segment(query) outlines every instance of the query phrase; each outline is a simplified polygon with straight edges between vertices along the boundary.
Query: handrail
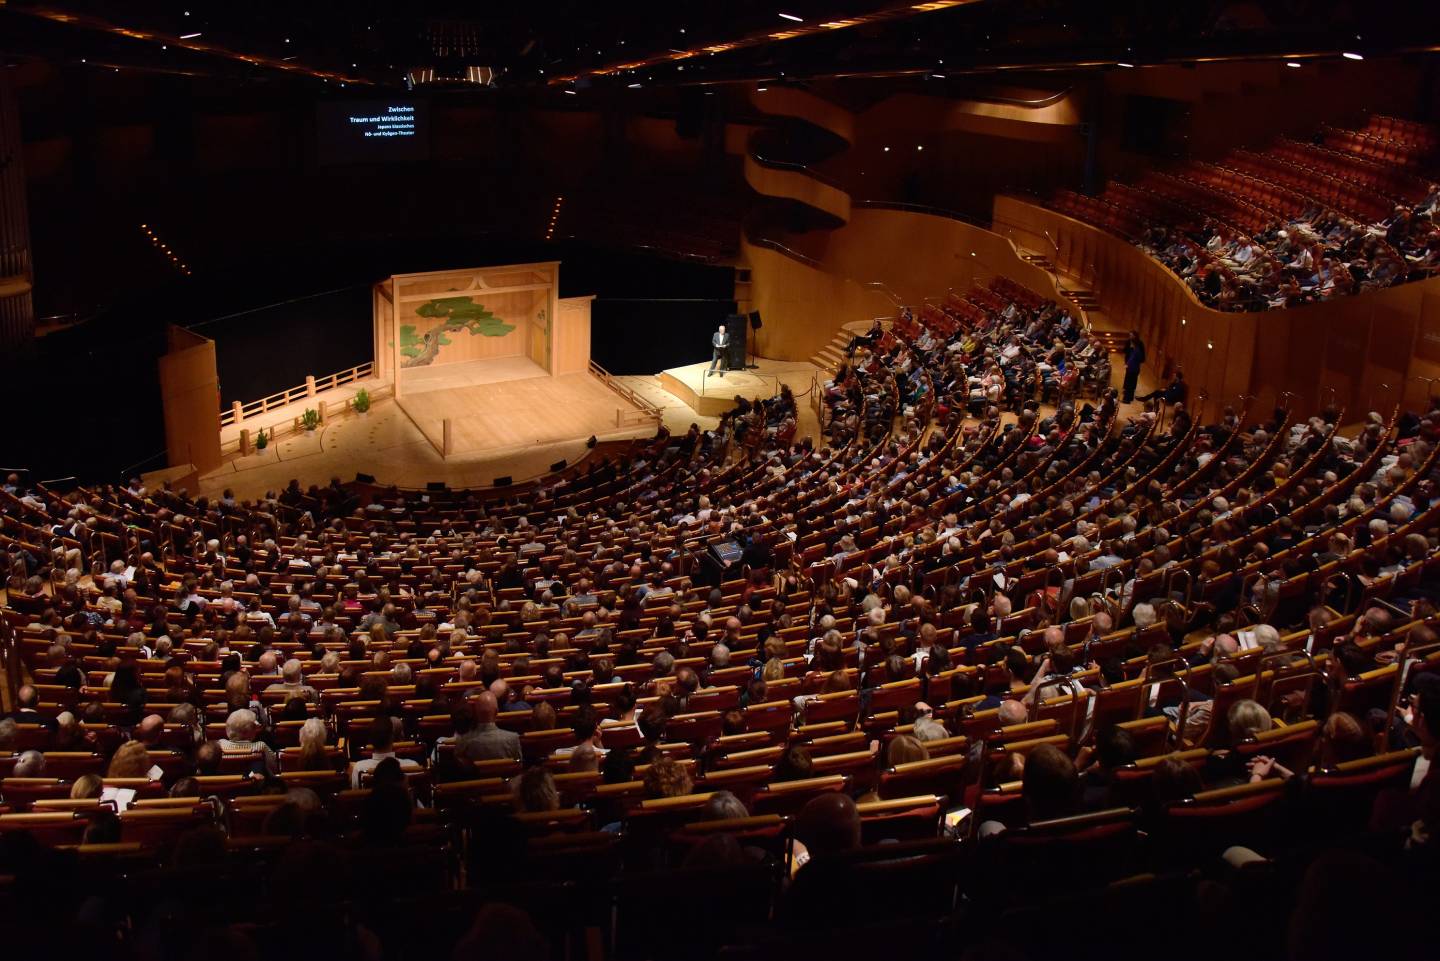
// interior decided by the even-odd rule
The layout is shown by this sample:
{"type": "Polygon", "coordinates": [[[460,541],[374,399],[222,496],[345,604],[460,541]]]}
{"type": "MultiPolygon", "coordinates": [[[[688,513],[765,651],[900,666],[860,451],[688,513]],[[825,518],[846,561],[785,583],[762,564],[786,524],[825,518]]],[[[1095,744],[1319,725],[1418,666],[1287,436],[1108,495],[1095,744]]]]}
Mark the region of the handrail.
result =
{"type": "Polygon", "coordinates": [[[753,160],[763,166],[771,169],[786,170],[801,173],[825,185],[844,192],[848,192],[846,187],[831,176],[818,171],[809,165],[799,161],[791,161],[768,157],[761,154],[758,149],[752,147],[749,154],[753,160]]]}
{"type": "MultiPolygon", "coordinates": [[[[371,360],[354,367],[314,379],[313,385],[309,382],[273,394],[259,400],[239,405],[241,423],[252,416],[267,413],[272,409],[288,405],[306,397],[312,397],[329,390],[367,378],[373,373],[374,365],[371,360]]],[[[220,414],[220,426],[225,427],[236,423],[235,408],[233,404],[220,414]]]]}
{"type": "Polygon", "coordinates": [[[1064,99],[1072,93],[1074,87],[1068,87],[1040,98],[1031,100],[1017,97],[1006,97],[995,95],[977,95],[973,94],[964,96],[958,99],[1037,109],[1054,105],[1064,99]]]}
{"type": "Polygon", "coordinates": [[[662,409],[642,397],[632,389],[620,383],[604,368],[592,359],[589,363],[589,372],[598,378],[610,389],[640,409],[641,413],[649,417],[654,417],[658,421],[663,419],[662,409]]]}
{"type": "Polygon", "coordinates": [[[764,237],[760,238],[748,238],[750,243],[782,254],[817,269],[823,269],[823,262],[772,239],[764,237]]]}

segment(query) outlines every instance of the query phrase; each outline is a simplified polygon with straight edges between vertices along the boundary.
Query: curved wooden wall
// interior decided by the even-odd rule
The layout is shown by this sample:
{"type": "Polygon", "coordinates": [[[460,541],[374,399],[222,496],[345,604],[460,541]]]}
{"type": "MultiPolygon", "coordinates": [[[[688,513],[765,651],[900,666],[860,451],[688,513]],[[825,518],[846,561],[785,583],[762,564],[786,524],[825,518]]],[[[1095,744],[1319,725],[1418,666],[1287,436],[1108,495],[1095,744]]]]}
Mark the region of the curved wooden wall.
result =
{"type": "Polygon", "coordinates": [[[917,305],[929,298],[941,298],[952,288],[962,293],[974,283],[985,283],[1002,275],[1065,304],[1079,316],[1081,310],[1058,291],[1053,275],[1022,259],[1009,239],[965,221],[937,214],[870,206],[855,206],[849,223],[833,231],[815,232],[807,238],[806,251],[813,263],[747,242],[742,243],[742,255],[751,269],[751,304],[762,313],[765,323],[755,345],[761,356],[790,360],[810,359],[844,323],[897,313],[899,303],[917,305]]]}
{"type": "Polygon", "coordinates": [[[1298,412],[1314,412],[1333,400],[1356,415],[1363,409],[1387,409],[1399,401],[1417,410],[1427,405],[1431,387],[1426,379],[1440,377],[1440,277],[1318,304],[1259,313],[1226,313],[1205,307],[1173,272],[1122,238],[1019,198],[1000,196],[994,203],[994,229],[1015,241],[1018,246],[1050,256],[1063,273],[1080,279],[1100,296],[1106,316],[1118,326],[1140,329],[1151,361],[1162,366],[1182,365],[1192,388],[1205,388],[1212,397],[1210,412],[1241,394],[1253,394],[1264,406],[1278,402],[1285,391],[1294,394],[1298,412]]]}
{"type": "Polygon", "coordinates": [[[774,115],[794,117],[826,130],[849,143],[854,143],[854,116],[849,110],[799,88],[777,86],[764,89],[750,88],[749,99],[752,105],[762,112],[774,115]]]}
{"type": "Polygon", "coordinates": [[[747,184],[758,193],[766,196],[791,199],[822,211],[842,223],[847,222],[851,215],[851,198],[848,193],[799,170],[790,170],[767,165],[757,160],[752,152],[747,152],[744,158],[744,173],[747,184]]]}

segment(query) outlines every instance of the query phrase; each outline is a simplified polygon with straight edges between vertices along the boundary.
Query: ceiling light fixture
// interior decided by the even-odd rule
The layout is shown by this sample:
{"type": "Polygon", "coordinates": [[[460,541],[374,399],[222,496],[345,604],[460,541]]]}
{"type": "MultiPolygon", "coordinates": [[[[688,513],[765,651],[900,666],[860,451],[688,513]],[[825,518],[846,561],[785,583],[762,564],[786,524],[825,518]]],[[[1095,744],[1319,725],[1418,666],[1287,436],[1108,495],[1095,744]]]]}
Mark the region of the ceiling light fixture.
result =
{"type": "Polygon", "coordinates": [[[795,22],[804,22],[804,18],[790,13],[780,12],[778,15],[782,18],[795,22]]]}
{"type": "Polygon", "coordinates": [[[1127,62],[1117,62],[1116,66],[1123,68],[1134,68],[1134,64],[1127,62]]]}
{"type": "Polygon", "coordinates": [[[193,39],[198,38],[202,36],[202,32],[194,32],[180,35],[180,39],[185,40],[193,39]]]}
{"type": "Polygon", "coordinates": [[[1359,61],[1363,60],[1364,58],[1362,54],[1355,52],[1351,52],[1347,51],[1342,53],[1342,57],[1352,60],[1359,61]]]}
{"type": "Polygon", "coordinates": [[[1287,61],[1286,66],[1290,68],[1299,68],[1303,65],[1299,62],[1295,61],[1287,61]]]}

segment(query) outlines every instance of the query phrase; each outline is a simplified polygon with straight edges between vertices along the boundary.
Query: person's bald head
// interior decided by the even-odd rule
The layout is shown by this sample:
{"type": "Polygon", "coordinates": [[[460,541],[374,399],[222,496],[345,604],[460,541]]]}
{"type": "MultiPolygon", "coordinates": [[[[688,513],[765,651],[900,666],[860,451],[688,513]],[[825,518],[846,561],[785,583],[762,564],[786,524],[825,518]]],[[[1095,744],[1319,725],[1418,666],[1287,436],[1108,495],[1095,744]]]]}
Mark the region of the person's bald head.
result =
{"type": "Polygon", "coordinates": [[[16,696],[17,707],[21,709],[34,710],[38,708],[40,702],[38,689],[30,684],[24,684],[19,687],[16,696]]]}
{"type": "Polygon", "coordinates": [[[1020,701],[1013,698],[1002,701],[998,709],[998,719],[1001,727],[1007,727],[1026,722],[1027,712],[1025,705],[1020,701]]]}
{"type": "Polygon", "coordinates": [[[479,668],[476,662],[471,659],[466,659],[459,664],[458,675],[458,679],[463,682],[472,681],[476,679],[479,673],[479,668]]]}
{"type": "Polygon", "coordinates": [[[498,702],[496,696],[487,689],[475,695],[473,708],[476,720],[480,723],[493,723],[498,713],[498,702]]]}
{"type": "Polygon", "coordinates": [[[133,731],[134,739],[146,744],[153,744],[159,739],[164,727],[164,720],[159,714],[150,714],[143,718],[133,731]]]}
{"type": "Polygon", "coordinates": [[[12,776],[18,778],[29,778],[38,777],[43,774],[45,766],[45,759],[43,753],[37,750],[27,750],[21,754],[12,769],[12,776]]]}
{"type": "Polygon", "coordinates": [[[1222,634],[1216,635],[1214,646],[1214,654],[1216,658],[1232,658],[1240,651],[1240,645],[1236,638],[1229,634],[1222,634]]]}

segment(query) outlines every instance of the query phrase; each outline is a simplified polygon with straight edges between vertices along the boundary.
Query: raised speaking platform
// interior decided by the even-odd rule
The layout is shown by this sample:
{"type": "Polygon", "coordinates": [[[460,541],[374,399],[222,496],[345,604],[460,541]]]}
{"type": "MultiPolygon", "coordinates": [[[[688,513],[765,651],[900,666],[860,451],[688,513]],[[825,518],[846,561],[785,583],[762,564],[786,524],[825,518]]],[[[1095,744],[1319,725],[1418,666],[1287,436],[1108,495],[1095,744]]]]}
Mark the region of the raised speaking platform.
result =
{"type": "Polygon", "coordinates": [[[772,397],[779,388],[775,374],[762,371],[736,370],[711,372],[709,360],[698,363],[664,370],[659,375],[660,386],[703,416],[718,416],[734,408],[736,395],[753,401],[772,397]]]}

